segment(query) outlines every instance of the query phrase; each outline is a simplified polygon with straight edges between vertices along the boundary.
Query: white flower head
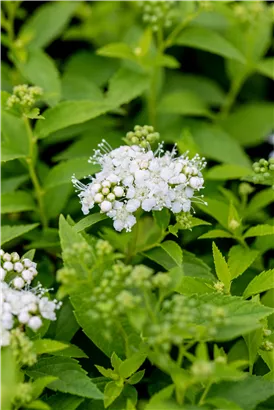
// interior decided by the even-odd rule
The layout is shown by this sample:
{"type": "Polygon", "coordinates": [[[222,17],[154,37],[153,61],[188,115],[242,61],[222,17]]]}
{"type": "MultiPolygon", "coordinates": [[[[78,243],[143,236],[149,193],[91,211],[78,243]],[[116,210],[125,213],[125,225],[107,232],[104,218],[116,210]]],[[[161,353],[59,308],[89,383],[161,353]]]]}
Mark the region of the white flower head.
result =
{"type": "Polygon", "coordinates": [[[205,202],[194,193],[203,189],[204,180],[201,172],[206,165],[205,160],[196,154],[191,160],[187,154],[177,156],[176,145],[171,152],[163,150],[163,143],[159,144],[157,150],[153,152],[149,146],[145,148],[139,145],[123,146],[113,149],[104,139],[88,162],[100,165],[101,171],[91,177],[91,182],[85,185],[72,176],[72,182],[78,191],[83,213],[86,215],[97,203],[101,211],[113,219],[114,227],[117,231],[125,230],[129,232],[136,221],[134,213],[139,209],[149,212],[169,208],[173,213],[188,212],[192,209],[192,202],[205,202]]]}

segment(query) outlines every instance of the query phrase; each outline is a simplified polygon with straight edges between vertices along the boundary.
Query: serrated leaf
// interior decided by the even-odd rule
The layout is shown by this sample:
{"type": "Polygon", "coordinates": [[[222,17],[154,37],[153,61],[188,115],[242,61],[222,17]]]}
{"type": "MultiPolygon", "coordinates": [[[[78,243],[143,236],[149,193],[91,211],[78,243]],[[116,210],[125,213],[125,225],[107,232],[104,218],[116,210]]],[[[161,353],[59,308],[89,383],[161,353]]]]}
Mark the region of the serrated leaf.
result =
{"type": "Polygon", "coordinates": [[[211,273],[211,269],[203,260],[198,258],[193,254],[185,250],[183,252],[183,271],[185,276],[191,276],[195,278],[202,278],[208,280],[213,280],[214,278],[213,274],[211,273]]]}
{"type": "Polygon", "coordinates": [[[43,90],[43,96],[40,98],[44,100],[51,106],[55,105],[59,102],[61,95],[61,84],[58,71],[53,60],[42,50],[29,50],[27,59],[25,63],[18,62],[16,64],[19,70],[26,79],[31,83],[37,86],[40,86],[43,90]]]}
{"type": "Polygon", "coordinates": [[[170,270],[174,267],[179,266],[179,268],[182,264],[183,257],[181,248],[173,241],[165,241],[160,245],[148,251],[144,252],[145,256],[154,261],[165,268],[166,270],[170,270]]]}
{"type": "Polygon", "coordinates": [[[46,377],[41,377],[36,379],[32,384],[31,386],[32,388],[32,399],[36,399],[37,398],[41,395],[43,391],[47,386],[47,385],[56,380],[57,380],[57,377],[53,376],[44,376],[46,377]]]}
{"type": "Polygon", "coordinates": [[[264,59],[258,62],[258,63],[256,66],[256,70],[261,74],[274,80],[274,57],[268,57],[264,59]]]}
{"type": "Polygon", "coordinates": [[[160,102],[159,105],[159,111],[161,112],[177,114],[195,116],[202,116],[211,117],[211,114],[206,105],[199,97],[199,96],[194,93],[190,91],[177,91],[172,93],[166,94],[160,102]]]}
{"type": "Polygon", "coordinates": [[[66,344],[55,340],[47,339],[36,339],[38,340],[34,340],[34,349],[36,353],[36,354],[40,355],[41,354],[54,352],[60,350],[66,349],[69,346],[66,344]]]}
{"type": "Polygon", "coordinates": [[[29,179],[29,175],[27,174],[23,175],[6,178],[2,178],[1,183],[1,193],[4,194],[9,193],[15,191],[18,187],[29,179]]]}
{"type": "Polygon", "coordinates": [[[1,143],[1,161],[8,161],[13,160],[19,158],[26,158],[29,154],[29,141],[28,136],[24,122],[22,118],[18,118],[5,111],[2,111],[1,116],[1,136],[2,134],[1,143]]]}
{"type": "Polygon", "coordinates": [[[107,219],[107,216],[104,214],[99,213],[95,213],[95,214],[88,215],[88,216],[82,219],[77,223],[74,225],[73,229],[77,232],[81,232],[86,229],[100,221],[107,219]]]}
{"type": "Polygon", "coordinates": [[[88,163],[88,157],[84,158],[79,158],[73,159],[66,161],[60,163],[51,169],[48,174],[45,181],[45,188],[48,189],[67,183],[71,183],[71,179],[74,174],[76,178],[80,179],[86,177],[95,173],[99,170],[99,166],[88,163]]]}
{"type": "Polygon", "coordinates": [[[79,406],[84,400],[83,398],[71,395],[71,394],[58,393],[56,394],[46,398],[46,403],[50,405],[51,410],[76,410],[79,406]]]}
{"type": "Polygon", "coordinates": [[[261,224],[250,228],[245,232],[244,237],[245,238],[257,236],[272,235],[274,234],[274,226],[265,224],[261,224]]]}
{"type": "Polygon", "coordinates": [[[119,397],[122,392],[123,388],[123,385],[117,385],[116,382],[112,381],[111,381],[105,386],[104,395],[104,404],[105,408],[109,407],[114,400],[119,397]]]}
{"type": "Polygon", "coordinates": [[[78,5],[77,2],[61,2],[59,3],[46,3],[39,7],[26,21],[19,33],[19,37],[30,37],[30,41],[29,45],[36,48],[45,47],[52,41],[61,34],[64,28],[73,14],[78,5]]]}
{"type": "Polygon", "coordinates": [[[251,266],[259,254],[259,251],[247,248],[245,248],[240,245],[236,245],[231,248],[230,249],[228,257],[228,264],[231,275],[231,278],[234,279],[241,275],[244,271],[245,272],[248,267],[251,266]]]}
{"type": "Polygon", "coordinates": [[[112,108],[107,102],[93,101],[87,101],[84,100],[80,101],[67,101],[59,103],[57,106],[50,108],[43,112],[43,115],[46,121],[37,121],[35,128],[35,133],[38,139],[41,139],[46,137],[52,133],[75,124],[79,124],[87,121],[97,117],[105,113],[112,108]]]}
{"type": "Polygon", "coordinates": [[[1,196],[1,212],[2,214],[15,212],[20,212],[34,210],[36,209],[36,205],[34,201],[32,196],[28,193],[23,191],[17,191],[15,192],[3,194],[1,196]]]}
{"type": "Polygon", "coordinates": [[[240,51],[232,44],[219,34],[212,30],[206,28],[200,27],[189,27],[184,30],[177,38],[176,43],[180,45],[197,48],[206,51],[217,54],[229,59],[234,59],[244,63],[244,58],[240,51]]]}
{"type": "Polygon", "coordinates": [[[260,402],[263,402],[273,395],[273,382],[265,381],[262,377],[256,376],[250,376],[245,379],[235,382],[222,382],[215,385],[210,389],[209,397],[222,397],[234,402],[240,406],[244,410],[254,410],[260,402]]]}
{"type": "Polygon", "coordinates": [[[119,368],[119,373],[123,378],[127,378],[131,376],[132,376],[132,374],[136,372],[146,359],[147,355],[143,353],[135,353],[130,357],[123,361],[119,368]]]}
{"type": "Polygon", "coordinates": [[[28,232],[34,229],[40,225],[37,223],[33,223],[35,224],[17,225],[12,226],[6,225],[2,225],[1,230],[1,245],[2,245],[18,237],[23,235],[28,232]]]}
{"type": "Polygon", "coordinates": [[[41,358],[36,364],[26,371],[29,376],[36,379],[44,375],[49,375],[58,377],[59,379],[47,385],[49,389],[60,392],[73,394],[78,396],[101,400],[104,396],[87,375],[76,360],[71,358],[57,357],[41,358]]]}
{"type": "Polygon", "coordinates": [[[229,180],[238,179],[245,176],[249,175],[251,171],[250,170],[249,168],[240,166],[235,164],[224,164],[222,165],[218,165],[211,168],[206,174],[206,179],[217,180],[229,180]]]}
{"type": "Polygon", "coordinates": [[[213,293],[214,292],[213,285],[213,281],[209,281],[208,279],[192,277],[190,276],[183,276],[181,279],[180,284],[175,288],[176,292],[186,295],[201,294],[213,293]]]}
{"type": "Polygon", "coordinates": [[[228,290],[230,289],[231,275],[229,268],[225,259],[213,241],[213,255],[216,273],[219,280],[224,283],[226,289],[228,290]]]}
{"type": "Polygon", "coordinates": [[[200,238],[197,239],[204,239],[221,238],[233,238],[233,235],[226,231],[218,229],[214,229],[210,231],[198,237],[200,238]]]}
{"type": "Polygon", "coordinates": [[[51,355],[58,356],[66,357],[81,358],[86,358],[88,357],[78,346],[74,345],[67,345],[67,347],[61,350],[51,352],[51,355]]]}
{"type": "Polygon", "coordinates": [[[126,104],[140,95],[148,88],[149,84],[149,76],[141,73],[135,72],[126,68],[122,68],[118,70],[110,80],[107,95],[106,97],[109,104],[113,107],[118,107],[123,104],[126,104]]]}
{"type": "Polygon", "coordinates": [[[251,199],[247,206],[247,208],[245,211],[246,215],[251,216],[261,209],[272,203],[274,203],[274,190],[271,188],[267,188],[255,194],[251,199]]]}
{"type": "Polygon", "coordinates": [[[264,271],[258,275],[254,277],[254,278],[248,285],[244,292],[243,297],[247,298],[253,295],[261,293],[267,290],[272,289],[274,288],[274,269],[271,269],[267,271],[264,271]]]}

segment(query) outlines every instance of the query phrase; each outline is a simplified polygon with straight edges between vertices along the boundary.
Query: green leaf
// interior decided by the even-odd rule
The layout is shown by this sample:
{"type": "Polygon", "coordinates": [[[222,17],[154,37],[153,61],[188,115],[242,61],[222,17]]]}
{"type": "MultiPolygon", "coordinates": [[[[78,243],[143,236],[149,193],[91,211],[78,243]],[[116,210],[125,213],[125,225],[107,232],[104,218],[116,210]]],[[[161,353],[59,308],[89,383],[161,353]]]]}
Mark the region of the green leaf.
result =
{"type": "Polygon", "coordinates": [[[36,379],[42,376],[50,375],[51,376],[55,376],[59,379],[48,385],[48,388],[52,390],[84,397],[91,398],[99,400],[103,398],[103,395],[100,391],[87,375],[87,374],[81,367],[75,359],[60,357],[47,357],[39,360],[36,364],[26,371],[29,376],[36,379]]]}
{"type": "Polygon", "coordinates": [[[231,275],[229,268],[225,259],[213,241],[213,255],[216,273],[219,280],[224,283],[226,289],[228,290],[230,289],[231,275]]]}
{"type": "Polygon", "coordinates": [[[119,373],[124,379],[129,377],[136,372],[139,368],[144,362],[147,356],[146,354],[142,353],[136,353],[124,361],[122,363],[119,368],[119,373]]]}
{"type": "Polygon", "coordinates": [[[247,248],[243,248],[241,245],[237,245],[230,248],[230,249],[228,257],[228,264],[231,275],[231,279],[234,279],[241,275],[244,271],[245,272],[247,268],[251,266],[259,254],[259,251],[247,248]]]}
{"type": "Polygon", "coordinates": [[[222,123],[223,128],[242,145],[248,147],[256,145],[264,140],[266,135],[270,133],[274,126],[274,120],[273,115],[274,105],[269,102],[256,102],[247,104],[241,106],[228,116],[222,123]]]}
{"type": "Polygon", "coordinates": [[[218,201],[220,200],[212,199],[208,197],[204,198],[207,203],[207,205],[197,204],[198,207],[204,212],[208,214],[218,221],[223,227],[227,228],[228,226],[228,222],[229,206],[224,202],[218,201]]]}
{"type": "Polygon", "coordinates": [[[84,400],[83,398],[75,396],[68,394],[60,393],[56,394],[46,398],[46,403],[50,405],[51,410],[76,410],[79,406],[84,400]]]}
{"type": "Polygon", "coordinates": [[[12,226],[6,225],[2,225],[1,230],[1,245],[2,245],[18,237],[23,235],[28,232],[34,229],[40,224],[37,223],[33,223],[35,224],[17,225],[12,226]]]}
{"type": "Polygon", "coordinates": [[[263,402],[273,395],[273,383],[269,381],[265,381],[262,377],[256,376],[250,376],[245,379],[235,382],[222,382],[215,385],[211,388],[208,397],[222,397],[226,399],[234,402],[240,406],[244,410],[254,410],[260,402],[263,402]]]}
{"type": "Polygon", "coordinates": [[[79,158],[73,159],[66,161],[61,162],[50,170],[46,178],[45,183],[45,188],[48,189],[67,183],[71,183],[71,179],[74,174],[76,178],[80,179],[89,176],[93,174],[99,170],[99,166],[88,163],[88,157],[84,158],[79,158]]]}
{"type": "Polygon", "coordinates": [[[206,105],[200,97],[191,91],[185,90],[187,91],[177,91],[172,93],[166,94],[160,102],[159,107],[159,111],[162,112],[177,114],[195,116],[202,116],[211,117],[211,114],[206,105]]]}
{"type": "MultiPolygon", "coordinates": [[[[9,193],[15,191],[18,187],[29,179],[29,175],[25,174],[25,175],[16,176],[7,178],[3,178],[1,182],[1,193],[4,194],[9,193]]],[[[2,205],[3,207],[3,202],[2,205]]]]}
{"type": "Polygon", "coordinates": [[[258,303],[244,300],[241,297],[222,295],[216,293],[212,294],[202,294],[197,296],[197,300],[202,312],[205,303],[208,303],[224,309],[226,313],[226,321],[222,324],[218,325],[216,329],[217,331],[213,338],[217,341],[222,341],[231,340],[235,338],[248,333],[262,327],[261,322],[259,321],[273,313],[273,309],[264,306],[258,303]]]}
{"type": "Polygon", "coordinates": [[[42,88],[45,94],[40,98],[44,100],[50,105],[55,105],[59,102],[61,95],[61,85],[58,71],[53,60],[42,50],[29,50],[28,55],[27,62],[23,63],[18,62],[16,65],[24,77],[31,83],[42,88]]]}
{"type": "Polygon", "coordinates": [[[104,214],[99,213],[95,213],[95,214],[88,215],[88,216],[82,219],[77,223],[74,225],[73,229],[77,232],[81,232],[86,229],[100,221],[107,219],[107,216],[104,214]]]}
{"type": "Polygon", "coordinates": [[[51,410],[51,408],[44,402],[40,400],[35,400],[30,403],[24,405],[24,408],[28,409],[39,410],[51,410]]]}
{"type": "Polygon", "coordinates": [[[87,101],[67,101],[59,103],[57,106],[50,108],[43,112],[43,115],[46,121],[37,121],[35,128],[35,134],[39,140],[46,137],[52,133],[75,124],[79,124],[85,122],[101,115],[105,113],[109,110],[113,108],[107,102],[93,101],[87,101]]]}
{"type": "Polygon", "coordinates": [[[37,398],[41,395],[43,391],[47,386],[47,385],[56,380],[57,380],[57,377],[51,376],[44,376],[46,377],[41,377],[36,379],[32,384],[32,399],[36,399],[37,398]]]}
{"type": "Polygon", "coordinates": [[[145,252],[144,253],[145,256],[162,266],[167,270],[169,270],[177,266],[181,267],[183,259],[182,251],[180,247],[173,241],[166,241],[152,249],[145,252]]]}
{"type": "Polygon", "coordinates": [[[2,111],[1,116],[1,131],[2,135],[1,148],[1,161],[8,161],[13,160],[17,158],[26,158],[29,154],[29,141],[28,136],[24,122],[22,118],[18,118],[8,113],[9,112],[2,111]]]}
{"type": "Polygon", "coordinates": [[[16,394],[16,390],[18,385],[18,373],[19,371],[14,354],[14,353],[10,347],[6,347],[1,349],[1,408],[7,410],[11,410],[13,406],[12,402],[16,394]]]}
{"type": "Polygon", "coordinates": [[[68,100],[82,100],[99,101],[103,101],[103,94],[99,87],[89,79],[83,78],[77,75],[67,74],[62,77],[62,95],[63,99],[68,100]]]}
{"type": "Polygon", "coordinates": [[[142,370],[137,372],[128,379],[127,382],[128,383],[132,385],[139,383],[142,379],[145,373],[145,370],[142,370]]]}
{"type": "Polygon", "coordinates": [[[118,107],[123,104],[127,103],[139,96],[148,88],[149,84],[149,79],[148,75],[143,74],[130,70],[126,68],[122,68],[118,70],[110,80],[107,95],[107,100],[109,104],[113,107],[118,107]]]}
{"type": "Polygon", "coordinates": [[[258,352],[259,348],[260,347],[263,340],[263,337],[262,328],[260,328],[243,336],[247,346],[249,359],[249,367],[251,370],[258,356],[258,352]]]}
{"type": "Polygon", "coordinates": [[[68,345],[58,341],[49,339],[36,339],[38,340],[34,340],[34,349],[37,355],[41,354],[54,352],[60,350],[66,349],[68,346],[68,345]]]}
{"type": "Polygon", "coordinates": [[[108,383],[107,383],[105,387],[104,394],[104,404],[105,408],[109,407],[114,400],[118,397],[119,397],[123,389],[123,385],[117,385],[116,382],[112,381],[108,383]]]}
{"type": "Polygon", "coordinates": [[[62,350],[57,350],[53,352],[51,352],[51,355],[58,356],[66,357],[81,358],[86,358],[88,357],[78,346],[74,345],[68,345],[67,347],[62,350]]]}
{"type": "Polygon", "coordinates": [[[223,37],[216,32],[212,30],[200,27],[189,27],[184,30],[177,38],[176,43],[180,45],[196,48],[216,54],[217,54],[229,59],[234,59],[244,63],[244,58],[240,51],[236,48],[228,41],[223,37]]]}
{"type": "Polygon", "coordinates": [[[268,57],[264,59],[258,62],[258,63],[256,66],[256,70],[261,74],[274,80],[274,57],[268,57]]]}
{"type": "Polygon", "coordinates": [[[251,170],[249,168],[240,166],[235,164],[224,164],[222,165],[218,165],[211,168],[206,174],[206,179],[217,180],[227,180],[240,179],[238,178],[244,177],[250,174],[251,170]]]}
{"type": "Polygon", "coordinates": [[[188,276],[183,276],[179,284],[176,288],[176,292],[186,295],[201,294],[211,293],[215,291],[211,288],[213,286],[213,282],[203,278],[199,278],[188,276]]]}
{"type": "Polygon", "coordinates": [[[127,60],[136,61],[137,59],[136,55],[133,52],[133,51],[129,45],[125,43],[110,43],[98,49],[96,52],[98,55],[106,57],[115,58],[125,59],[127,60]]]}
{"type": "Polygon", "coordinates": [[[250,297],[250,296],[258,294],[270,289],[274,289],[274,269],[271,269],[267,271],[264,271],[258,275],[254,277],[254,278],[248,285],[244,292],[243,297],[246,298],[250,297]]]}
{"type": "Polygon", "coordinates": [[[235,403],[220,397],[213,397],[215,398],[207,399],[206,398],[206,403],[214,405],[214,409],[216,406],[216,409],[229,410],[244,410],[235,403]]]}
{"type": "Polygon", "coordinates": [[[32,197],[29,193],[22,191],[17,191],[15,192],[3,194],[1,196],[1,213],[3,214],[7,213],[18,212],[34,210],[36,209],[36,205],[32,197]]]}
{"type": "Polygon", "coordinates": [[[245,238],[257,236],[271,235],[274,234],[274,226],[265,224],[261,224],[250,228],[245,232],[244,237],[245,238]]]}
{"type": "Polygon", "coordinates": [[[54,338],[58,340],[66,342],[70,342],[70,341],[79,328],[79,326],[75,319],[72,307],[70,302],[67,298],[66,300],[64,300],[61,308],[58,314],[56,322],[54,322],[55,327],[54,338]]]}
{"type": "Polygon", "coordinates": [[[269,351],[265,351],[260,349],[259,352],[259,354],[267,365],[272,372],[274,369],[274,350],[269,351]]]}
{"type": "Polygon", "coordinates": [[[44,200],[45,212],[49,220],[50,219],[56,219],[60,214],[63,210],[66,205],[73,190],[73,186],[70,179],[70,182],[55,186],[46,190],[44,194],[44,200]]]}
{"type": "Polygon", "coordinates": [[[211,269],[203,260],[198,258],[193,254],[185,250],[183,252],[183,271],[185,276],[191,276],[197,278],[209,279],[211,280],[215,278],[211,272],[211,269]]]}
{"type": "Polygon", "coordinates": [[[168,226],[170,219],[170,213],[168,209],[166,208],[164,208],[160,211],[153,211],[153,216],[157,224],[161,229],[164,232],[168,226]]]}
{"type": "Polygon", "coordinates": [[[252,216],[257,213],[256,212],[274,202],[274,191],[272,188],[268,188],[259,192],[253,196],[247,206],[247,208],[245,211],[246,215],[251,216],[252,216]]]}
{"type": "Polygon", "coordinates": [[[233,238],[233,235],[230,233],[226,231],[218,229],[214,229],[200,236],[198,239],[204,239],[221,238],[233,238]]]}
{"type": "Polygon", "coordinates": [[[19,37],[32,37],[29,45],[36,48],[45,47],[51,43],[54,39],[60,35],[69,21],[78,5],[77,2],[58,2],[54,3],[46,3],[36,9],[26,21],[19,33],[19,37]]]}

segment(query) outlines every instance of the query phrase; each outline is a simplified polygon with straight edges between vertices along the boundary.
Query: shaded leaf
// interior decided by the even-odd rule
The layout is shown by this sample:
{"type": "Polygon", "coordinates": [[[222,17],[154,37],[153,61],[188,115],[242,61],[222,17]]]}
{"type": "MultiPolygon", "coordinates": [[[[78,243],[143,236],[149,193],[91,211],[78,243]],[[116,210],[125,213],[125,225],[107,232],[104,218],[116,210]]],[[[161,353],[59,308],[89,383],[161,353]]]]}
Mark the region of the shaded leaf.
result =
{"type": "Polygon", "coordinates": [[[2,225],[1,230],[1,243],[2,245],[30,231],[34,229],[40,224],[37,223],[33,223],[35,224],[17,225],[12,226],[6,225],[2,225]]]}

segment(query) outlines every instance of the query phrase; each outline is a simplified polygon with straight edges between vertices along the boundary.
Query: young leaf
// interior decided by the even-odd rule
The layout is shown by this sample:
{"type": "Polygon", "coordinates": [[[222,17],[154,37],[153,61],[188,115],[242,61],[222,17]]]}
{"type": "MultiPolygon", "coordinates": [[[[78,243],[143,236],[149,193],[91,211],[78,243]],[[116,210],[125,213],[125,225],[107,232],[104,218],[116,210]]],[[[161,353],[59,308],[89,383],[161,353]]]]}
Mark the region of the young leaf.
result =
{"type": "Polygon", "coordinates": [[[233,238],[233,235],[230,233],[226,231],[218,229],[214,229],[200,236],[198,239],[204,239],[221,238],[233,238]]]}
{"type": "Polygon", "coordinates": [[[62,350],[57,350],[53,352],[51,352],[51,355],[58,356],[66,357],[81,358],[86,358],[88,357],[78,346],[74,345],[68,345],[67,347],[62,350]]]}
{"type": "Polygon", "coordinates": [[[198,204],[196,205],[203,211],[211,216],[219,222],[223,227],[228,228],[228,224],[229,206],[224,202],[218,201],[220,200],[213,199],[206,197],[205,199],[207,203],[207,207],[206,205],[198,204]]]}
{"type": "Polygon", "coordinates": [[[2,245],[18,237],[23,235],[28,232],[34,229],[40,225],[37,223],[33,223],[35,224],[17,225],[12,226],[6,225],[2,225],[1,230],[1,245],[2,245]]]}
{"type": "Polygon", "coordinates": [[[62,33],[64,28],[73,14],[78,5],[77,2],[61,2],[59,3],[46,3],[39,7],[26,21],[19,33],[19,37],[31,36],[31,40],[29,44],[34,48],[46,47],[51,42],[62,33]]]}
{"type": "Polygon", "coordinates": [[[257,236],[272,235],[274,234],[274,226],[265,224],[261,224],[263,225],[258,225],[250,228],[245,232],[244,237],[245,238],[257,236]]]}
{"type": "Polygon", "coordinates": [[[36,399],[41,395],[43,391],[47,386],[47,385],[56,380],[57,380],[57,377],[51,376],[44,376],[46,377],[41,377],[36,379],[32,384],[32,399],[36,399]]]}
{"type": "Polygon", "coordinates": [[[142,379],[145,373],[145,370],[141,370],[143,371],[139,371],[132,375],[127,381],[127,383],[131,384],[132,385],[139,383],[142,379]]]}
{"type": "Polygon", "coordinates": [[[138,370],[141,365],[142,365],[146,358],[146,354],[142,353],[136,353],[124,361],[122,363],[119,368],[119,373],[124,379],[129,377],[138,370]]]}
{"type": "Polygon", "coordinates": [[[207,51],[212,53],[217,54],[229,59],[234,59],[244,63],[244,58],[240,51],[236,48],[228,41],[223,37],[216,32],[212,30],[202,27],[189,27],[184,30],[178,37],[176,41],[177,44],[185,46],[192,47],[207,51]]]}
{"type": "Polygon", "coordinates": [[[113,58],[118,58],[134,61],[138,60],[132,49],[128,44],[124,43],[110,43],[97,50],[97,54],[101,56],[113,58]]]}
{"type": "Polygon", "coordinates": [[[17,191],[15,192],[3,194],[1,196],[1,212],[2,214],[6,213],[19,212],[34,210],[36,209],[36,205],[34,201],[32,196],[28,193],[23,191],[17,191]]]}
{"type": "Polygon", "coordinates": [[[181,248],[173,241],[165,241],[160,245],[144,253],[145,256],[162,266],[167,270],[171,269],[174,267],[179,266],[179,268],[182,264],[183,257],[181,248]]]}
{"type": "Polygon", "coordinates": [[[229,270],[229,268],[224,258],[214,242],[213,243],[213,255],[216,273],[219,280],[224,283],[226,289],[229,291],[230,287],[231,278],[231,274],[229,270]]]}
{"type": "Polygon", "coordinates": [[[39,360],[36,364],[26,371],[29,376],[36,379],[43,375],[56,376],[58,379],[48,385],[48,388],[55,391],[59,391],[64,393],[68,393],[83,397],[91,398],[99,400],[103,398],[103,395],[100,391],[87,375],[87,374],[75,359],[62,357],[47,357],[39,360]]]}
{"type": "Polygon", "coordinates": [[[249,168],[240,166],[235,164],[224,164],[222,165],[218,165],[211,168],[210,169],[206,174],[206,178],[208,179],[217,180],[228,180],[239,179],[242,177],[249,175],[251,171],[250,170],[249,168]]]}
{"type": "Polygon", "coordinates": [[[248,204],[246,209],[245,212],[247,216],[253,216],[256,212],[272,203],[274,203],[274,190],[271,188],[267,188],[257,193],[253,196],[248,204]]]}
{"type": "Polygon", "coordinates": [[[272,289],[274,288],[274,269],[271,269],[267,271],[264,271],[260,274],[254,277],[254,278],[248,285],[244,292],[243,297],[247,298],[253,295],[261,293],[267,290],[272,289]]]}
{"type": "Polygon", "coordinates": [[[82,219],[77,223],[74,225],[73,229],[77,232],[81,232],[86,229],[100,221],[107,219],[107,216],[104,214],[99,213],[95,213],[95,214],[88,215],[88,216],[82,219]]]}
{"type": "Polygon", "coordinates": [[[249,266],[251,266],[259,254],[259,251],[247,248],[244,248],[240,245],[236,245],[231,248],[229,252],[228,259],[228,264],[231,275],[231,278],[234,279],[241,275],[249,266]]]}
{"type": "Polygon", "coordinates": [[[104,395],[104,404],[105,408],[109,407],[114,400],[119,397],[123,389],[123,385],[117,385],[115,381],[111,381],[105,386],[104,395]]]}
{"type": "Polygon", "coordinates": [[[66,349],[68,346],[68,345],[58,341],[49,339],[38,339],[33,342],[34,344],[34,349],[36,353],[36,354],[40,355],[41,354],[54,352],[60,350],[66,349]]]}

